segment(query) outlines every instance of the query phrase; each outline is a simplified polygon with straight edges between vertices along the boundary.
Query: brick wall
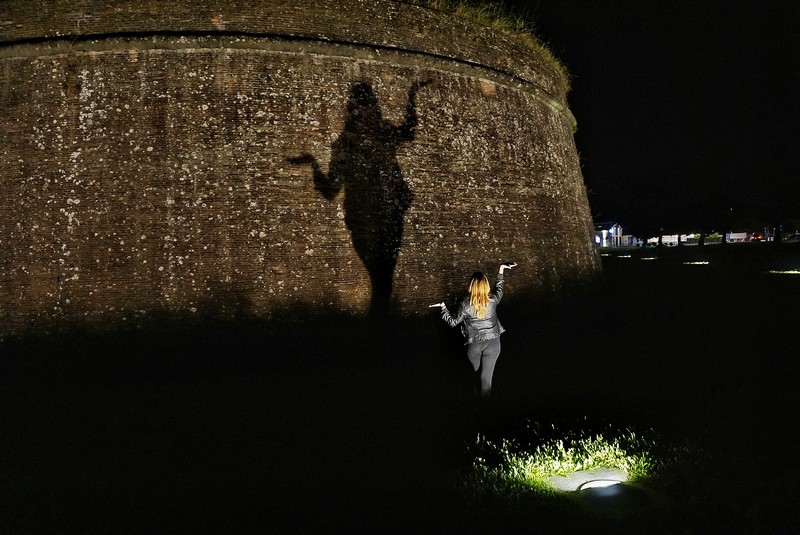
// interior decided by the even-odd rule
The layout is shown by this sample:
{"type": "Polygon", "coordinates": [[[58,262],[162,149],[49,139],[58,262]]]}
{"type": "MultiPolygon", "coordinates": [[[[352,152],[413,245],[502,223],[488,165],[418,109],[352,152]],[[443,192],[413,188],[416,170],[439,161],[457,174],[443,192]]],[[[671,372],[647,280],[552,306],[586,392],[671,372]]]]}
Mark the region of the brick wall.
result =
{"type": "Polygon", "coordinates": [[[299,0],[211,3],[184,1],[78,2],[9,0],[0,7],[0,169],[0,308],[2,329],[66,322],[134,321],[159,313],[269,316],[297,306],[359,314],[384,305],[404,313],[427,312],[426,304],[457,296],[474,269],[494,270],[499,261],[510,258],[523,264],[512,276],[513,289],[553,291],[563,283],[588,277],[598,269],[588,205],[572,134],[574,121],[566,106],[563,79],[524,43],[436,12],[390,1],[329,0],[311,4],[299,0]]]}

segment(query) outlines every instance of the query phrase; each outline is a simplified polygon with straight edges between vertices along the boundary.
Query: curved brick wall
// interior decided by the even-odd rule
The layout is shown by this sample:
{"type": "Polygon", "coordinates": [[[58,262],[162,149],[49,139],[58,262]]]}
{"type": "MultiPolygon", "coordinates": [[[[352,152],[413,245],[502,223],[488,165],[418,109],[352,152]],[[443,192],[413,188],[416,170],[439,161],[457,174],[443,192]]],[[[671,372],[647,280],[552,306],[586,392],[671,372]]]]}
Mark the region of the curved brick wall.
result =
{"type": "Polygon", "coordinates": [[[0,8],[0,272],[0,326],[5,330],[23,325],[143,318],[158,311],[176,315],[249,313],[267,317],[288,307],[305,306],[364,313],[372,307],[428,313],[424,305],[461,292],[469,273],[511,258],[524,265],[513,273],[513,289],[550,290],[589,276],[598,269],[588,205],[573,139],[574,120],[566,106],[563,78],[523,42],[435,11],[386,0],[208,2],[200,6],[190,0],[109,2],[5,0],[0,8]]]}

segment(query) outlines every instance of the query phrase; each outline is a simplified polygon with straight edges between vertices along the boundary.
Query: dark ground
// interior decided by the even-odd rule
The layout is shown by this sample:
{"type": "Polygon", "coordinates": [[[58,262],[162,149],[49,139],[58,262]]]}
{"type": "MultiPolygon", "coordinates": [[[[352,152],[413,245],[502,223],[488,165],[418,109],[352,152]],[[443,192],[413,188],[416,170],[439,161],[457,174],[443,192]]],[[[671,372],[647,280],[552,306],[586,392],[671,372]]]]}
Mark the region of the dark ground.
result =
{"type": "Polygon", "coordinates": [[[0,533],[232,532],[346,532],[729,533],[796,533],[800,405],[796,359],[798,352],[800,276],[765,274],[766,269],[800,269],[800,247],[748,244],[634,251],[604,258],[604,277],[597,290],[549,303],[513,292],[513,273],[500,313],[507,332],[496,374],[493,412],[478,419],[470,404],[470,372],[457,332],[446,328],[435,312],[423,319],[396,318],[380,324],[350,318],[326,317],[301,325],[245,319],[234,322],[159,323],[148,327],[103,334],[71,332],[6,340],[0,347],[0,533]],[[488,499],[473,500],[458,490],[467,444],[480,431],[500,434],[527,420],[547,425],[578,420],[655,430],[669,443],[689,443],[698,453],[698,463],[682,467],[681,485],[666,490],[671,504],[630,517],[539,505],[523,508],[488,499]],[[710,261],[709,265],[686,265],[689,259],[710,261]]]}

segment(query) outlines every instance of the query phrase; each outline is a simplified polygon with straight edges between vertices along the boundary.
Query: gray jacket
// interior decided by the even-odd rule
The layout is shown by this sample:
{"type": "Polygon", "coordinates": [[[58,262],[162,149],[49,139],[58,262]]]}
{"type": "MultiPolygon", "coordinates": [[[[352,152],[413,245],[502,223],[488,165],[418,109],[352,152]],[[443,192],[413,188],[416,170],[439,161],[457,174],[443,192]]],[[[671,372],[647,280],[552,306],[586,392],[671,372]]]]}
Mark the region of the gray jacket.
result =
{"type": "Polygon", "coordinates": [[[503,273],[498,273],[494,290],[490,294],[490,301],[484,318],[478,318],[475,310],[471,305],[468,296],[459,304],[458,312],[451,316],[446,306],[441,308],[442,319],[451,327],[461,324],[461,330],[466,340],[465,344],[490,340],[497,338],[505,331],[497,318],[496,309],[498,304],[502,298],[504,289],[503,273]]]}

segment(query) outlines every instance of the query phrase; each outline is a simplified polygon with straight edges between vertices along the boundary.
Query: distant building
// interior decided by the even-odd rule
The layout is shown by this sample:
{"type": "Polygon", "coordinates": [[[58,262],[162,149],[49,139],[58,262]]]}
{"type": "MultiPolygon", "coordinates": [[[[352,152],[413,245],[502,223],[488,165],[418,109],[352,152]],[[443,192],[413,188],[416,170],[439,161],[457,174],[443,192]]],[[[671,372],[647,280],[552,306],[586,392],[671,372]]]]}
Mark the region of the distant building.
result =
{"type": "Polygon", "coordinates": [[[622,226],[617,223],[610,222],[606,223],[595,223],[595,245],[600,248],[631,247],[640,246],[641,243],[639,239],[631,235],[624,235],[622,226]]]}
{"type": "MultiPolygon", "coordinates": [[[[690,239],[694,238],[695,234],[684,234],[680,235],[676,234],[664,235],[660,236],[661,245],[670,247],[679,245],[679,244],[686,244],[690,239]]],[[[659,236],[647,238],[646,242],[648,246],[655,246],[659,245],[659,236]]]]}
{"type": "Polygon", "coordinates": [[[748,241],[750,235],[746,232],[730,232],[725,234],[725,238],[728,243],[738,243],[748,241]]]}
{"type": "MultiPolygon", "coordinates": [[[[697,233],[689,233],[687,234],[679,234],[661,235],[660,237],[661,245],[669,247],[681,245],[686,245],[690,246],[699,244],[701,235],[697,233]]],[[[655,246],[659,245],[659,236],[651,237],[646,240],[646,246],[655,246]]],[[[705,243],[710,243],[710,241],[706,241],[705,243]]]]}

